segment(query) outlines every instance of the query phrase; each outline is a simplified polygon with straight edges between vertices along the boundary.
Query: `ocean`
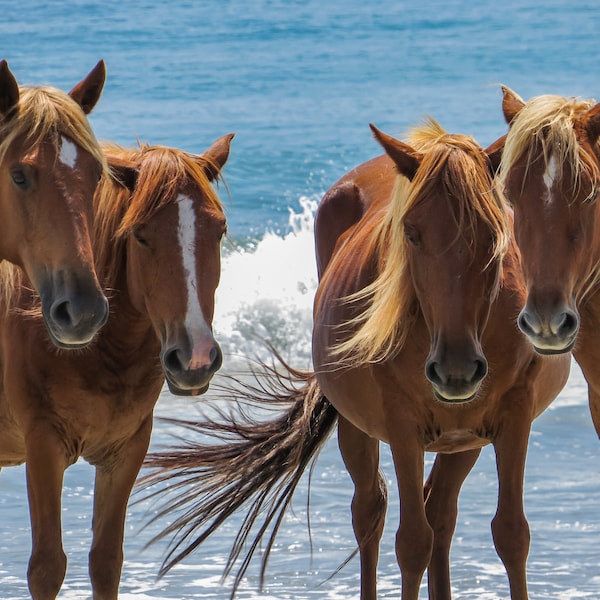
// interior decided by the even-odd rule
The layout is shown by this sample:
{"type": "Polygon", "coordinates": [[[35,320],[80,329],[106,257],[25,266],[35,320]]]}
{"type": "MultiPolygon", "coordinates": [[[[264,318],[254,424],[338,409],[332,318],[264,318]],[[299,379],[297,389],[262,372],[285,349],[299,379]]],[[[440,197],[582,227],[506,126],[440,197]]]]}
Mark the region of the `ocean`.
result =
{"type": "MultiPolygon", "coordinates": [[[[312,232],[314,211],[324,192],[349,169],[381,152],[369,133],[369,122],[398,137],[429,114],[450,132],[472,134],[484,147],[505,133],[499,83],[508,85],[524,98],[546,93],[599,98],[600,7],[595,0],[493,1],[366,2],[362,1],[211,0],[156,2],[23,0],[3,4],[0,22],[0,51],[21,83],[49,83],[69,90],[103,57],[109,73],[102,100],[90,118],[98,138],[132,146],[137,140],[179,147],[198,154],[224,133],[236,132],[220,195],[226,204],[229,227],[213,328],[225,354],[224,371],[233,369],[261,351],[252,337],[267,337],[295,367],[310,367],[311,309],[316,280],[312,232]]],[[[527,570],[532,599],[600,598],[600,447],[588,413],[586,382],[575,364],[568,384],[554,404],[534,422],[526,472],[525,507],[533,535],[527,570]]],[[[322,452],[313,475],[310,500],[311,537],[307,528],[307,481],[300,489],[269,562],[264,590],[258,588],[258,564],[250,569],[237,597],[271,599],[347,599],[359,596],[359,570],[357,558],[333,575],[355,546],[350,517],[352,487],[333,438],[322,452]]],[[[157,581],[165,544],[144,545],[166,522],[144,528],[153,506],[143,502],[129,506],[120,598],[124,600],[228,599],[231,582],[221,580],[222,567],[241,517],[235,518],[183,563],[157,581]]],[[[490,522],[495,510],[497,486],[493,451],[488,446],[464,486],[451,558],[454,596],[466,600],[506,599],[509,595],[506,576],[491,539],[490,522]]],[[[30,541],[24,467],[12,467],[0,472],[0,599],[13,600],[28,598],[26,575],[30,541]]],[[[70,563],[60,599],[77,600],[91,598],[87,572],[94,470],[81,460],[66,472],[63,500],[64,545],[70,563]]],[[[381,549],[379,584],[381,598],[399,598],[400,577],[393,548],[399,513],[395,480],[388,450],[383,447],[383,465],[390,492],[388,518],[381,549]]],[[[163,390],[156,414],[187,417],[202,413],[204,400],[176,398],[163,390]]],[[[164,448],[177,432],[157,420],[151,447],[164,448]]]]}

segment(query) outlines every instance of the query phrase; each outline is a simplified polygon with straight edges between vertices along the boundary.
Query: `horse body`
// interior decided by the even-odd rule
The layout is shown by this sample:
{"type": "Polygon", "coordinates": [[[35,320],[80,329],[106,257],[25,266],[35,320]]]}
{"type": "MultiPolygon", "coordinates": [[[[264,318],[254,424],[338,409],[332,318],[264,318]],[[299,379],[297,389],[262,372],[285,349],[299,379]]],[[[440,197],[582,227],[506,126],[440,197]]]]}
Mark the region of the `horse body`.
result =
{"type": "Polygon", "coordinates": [[[125,512],[130,493],[149,444],[153,410],[166,377],[172,390],[185,395],[204,393],[220,363],[220,352],[211,332],[214,296],[220,273],[220,242],[226,224],[220,203],[210,184],[228,158],[230,135],[214,143],[206,153],[197,157],[172,149],[145,146],[137,152],[106,147],[109,163],[120,183],[106,176],[97,190],[94,241],[97,269],[110,292],[111,310],[109,320],[93,344],[80,352],[52,352],[41,320],[14,308],[27,308],[33,302],[25,280],[18,286],[0,326],[2,381],[0,420],[4,432],[0,440],[0,465],[26,463],[33,542],[28,576],[32,598],[56,598],[65,574],[66,560],[62,547],[60,524],[63,471],[81,456],[96,468],[90,573],[94,599],[117,598],[123,554],[122,549],[125,512]]]}
{"type": "MultiPolygon", "coordinates": [[[[489,265],[489,233],[479,224],[475,236],[461,240],[450,224],[459,220],[441,189],[421,204],[417,197],[396,227],[404,227],[406,235],[421,237],[405,245],[406,250],[430,255],[419,263],[409,261],[418,311],[404,315],[410,324],[400,348],[369,363],[350,364],[332,352],[345,336],[343,324],[353,323],[364,308],[346,300],[372,284],[380,273],[376,252],[387,252],[385,240],[373,251],[373,221],[381,221],[381,198],[370,199],[362,189],[362,204],[373,209],[341,236],[332,256],[319,259],[325,270],[316,296],[313,353],[316,378],[323,393],[340,414],[338,433],[340,449],[356,487],[352,508],[354,526],[361,553],[361,598],[376,598],[377,544],[383,528],[386,492],[378,468],[379,439],[391,445],[401,501],[400,527],[397,538],[397,554],[402,573],[402,599],[416,598],[422,574],[429,566],[430,598],[450,598],[447,559],[458,491],[483,445],[493,443],[496,449],[500,484],[499,504],[493,527],[495,544],[508,572],[513,598],[526,598],[525,563],[528,545],[528,530],[522,510],[522,481],[530,422],[547,407],[566,383],[569,362],[539,359],[512,323],[525,296],[517,248],[511,240],[502,260],[501,274],[489,265]],[[477,372],[480,360],[490,365],[488,375],[472,397],[457,396],[451,383],[477,372]],[[427,503],[423,503],[423,451],[451,453],[438,459],[428,483],[427,503]],[[436,262],[441,289],[433,287],[433,280],[419,290],[420,271],[428,269],[426,261],[436,262]],[[427,306],[439,302],[449,316],[444,323],[439,306],[427,306]],[[467,246],[476,245],[471,256],[467,246]],[[479,248],[488,252],[478,256],[479,248]]],[[[316,238],[329,235],[316,218],[316,238]]]]}
{"type": "Polygon", "coordinates": [[[508,88],[504,88],[503,111],[510,126],[506,139],[500,174],[508,198],[514,207],[516,218],[515,237],[522,253],[523,270],[528,293],[519,317],[519,327],[539,352],[545,354],[573,352],[589,385],[590,408],[596,430],[600,436],[600,378],[597,367],[600,360],[600,290],[597,283],[600,270],[600,218],[598,197],[600,193],[600,105],[592,101],[550,95],[533,98],[526,103],[508,88]]]}
{"type": "MultiPolygon", "coordinates": [[[[92,110],[100,96],[105,78],[105,69],[102,61],[68,94],[51,87],[19,87],[6,62],[0,61],[0,259],[7,260],[23,268],[41,298],[43,315],[51,338],[56,345],[67,349],[88,344],[106,320],[108,307],[94,271],[90,235],[93,212],[92,205],[94,192],[105,165],[105,160],[85,116],[92,110]]],[[[6,293],[10,294],[8,279],[2,283],[6,293]]]]}
{"type": "Polygon", "coordinates": [[[386,154],[352,170],[326,193],[315,217],[315,237],[320,281],[314,304],[313,355],[314,373],[302,376],[288,366],[286,375],[277,375],[275,367],[266,370],[255,384],[239,385],[226,394],[272,407],[277,402],[288,408],[280,419],[259,423],[239,415],[222,422],[182,423],[195,433],[216,435],[217,445],[195,440],[178,449],[151,455],[146,465],[156,468],[142,481],[168,483],[160,493],[179,491],[176,502],[165,502],[159,517],[179,508],[183,512],[159,536],[175,534],[162,572],[186,557],[234,511],[246,506],[244,525],[233,545],[225,573],[229,573],[244,547],[255,519],[264,518],[235,580],[234,591],[268,527],[273,525],[261,567],[264,575],[268,553],[303,470],[317,454],[337,421],[340,452],[355,485],[351,514],[360,552],[362,600],[376,599],[376,570],[387,501],[386,483],[378,468],[380,440],[391,446],[400,497],[400,525],[395,542],[398,561],[402,574],[402,600],[416,600],[424,571],[428,569],[430,598],[450,599],[449,552],[457,514],[457,501],[461,485],[476,461],[481,447],[492,442],[496,451],[499,486],[498,509],[492,523],[495,546],[506,567],[513,600],[527,599],[526,564],[530,534],[523,510],[523,477],[531,421],[552,401],[566,383],[570,364],[569,356],[539,357],[514,323],[526,293],[518,251],[512,237],[512,219],[492,180],[501,142],[484,151],[469,137],[448,135],[434,122],[413,132],[410,146],[373,129],[386,154]],[[439,452],[432,470],[423,490],[425,450],[439,452]],[[300,386],[288,391],[280,387],[282,377],[300,386]],[[198,498],[186,491],[189,484],[194,484],[198,498]]]}

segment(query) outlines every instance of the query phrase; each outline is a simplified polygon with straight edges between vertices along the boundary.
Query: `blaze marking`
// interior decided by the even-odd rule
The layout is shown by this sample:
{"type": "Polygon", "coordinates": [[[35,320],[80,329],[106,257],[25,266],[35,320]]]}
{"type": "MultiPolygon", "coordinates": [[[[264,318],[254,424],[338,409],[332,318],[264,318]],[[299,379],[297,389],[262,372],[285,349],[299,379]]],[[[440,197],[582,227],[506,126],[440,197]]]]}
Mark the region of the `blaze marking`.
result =
{"type": "MultiPolygon", "coordinates": [[[[183,259],[183,267],[187,282],[187,306],[185,324],[190,336],[192,344],[192,363],[196,362],[195,355],[193,348],[197,339],[206,333],[210,333],[210,329],[204,319],[198,298],[198,287],[196,273],[196,258],[195,249],[196,245],[195,234],[196,230],[195,225],[196,220],[193,200],[181,194],[177,200],[179,224],[178,222],[178,237],[183,259]]],[[[194,368],[195,364],[190,364],[190,368],[194,368]]]]}
{"type": "Polygon", "coordinates": [[[75,167],[77,160],[78,153],[77,146],[72,142],[65,137],[63,135],[61,138],[61,148],[60,152],[59,157],[60,162],[66,166],[72,169],[75,167]]]}
{"type": "Polygon", "coordinates": [[[552,155],[547,165],[543,176],[543,180],[547,190],[545,196],[545,200],[548,204],[552,202],[552,195],[551,191],[557,174],[557,169],[556,160],[554,155],[552,155]]]}

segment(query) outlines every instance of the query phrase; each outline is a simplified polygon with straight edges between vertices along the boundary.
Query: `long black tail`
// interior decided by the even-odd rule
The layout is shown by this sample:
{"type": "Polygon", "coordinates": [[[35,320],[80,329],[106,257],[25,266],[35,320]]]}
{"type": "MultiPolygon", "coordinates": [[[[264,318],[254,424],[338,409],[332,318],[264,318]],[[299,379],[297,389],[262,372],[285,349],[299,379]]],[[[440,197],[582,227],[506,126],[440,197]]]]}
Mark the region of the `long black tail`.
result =
{"type": "Polygon", "coordinates": [[[337,412],[323,395],[313,373],[292,369],[278,357],[284,367],[283,373],[273,365],[262,364],[251,370],[250,378],[227,378],[227,382],[219,386],[219,396],[236,400],[236,415],[220,411],[218,417],[200,422],[172,419],[167,421],[182,426],[202,441],[183,440],[183,444],[173,449],[148,455],[144,466],[152,470],[139,480],[138,488],[158,484],[158,488],[143,499],[161,496],[163,500],[151,522],[178,513],[177,519],[151,540],[149,544],[170,536],[168,551],[158,575],[163,575],[191,553],[233,514],[243,508],[245,517],[231,549],[224,573],[224,578],[230,574],[250,539],[250,543],[235,577],[231,596],[234,596],[256,550],[263,538],[268,538],[261,564],[261,587],[263,582],[270,550],[296,488],[307,466],[313,462],[337,424],[337,412]],[[257,408],[278,413],[272,420],[261,420],[247,413],[257,408]]]}

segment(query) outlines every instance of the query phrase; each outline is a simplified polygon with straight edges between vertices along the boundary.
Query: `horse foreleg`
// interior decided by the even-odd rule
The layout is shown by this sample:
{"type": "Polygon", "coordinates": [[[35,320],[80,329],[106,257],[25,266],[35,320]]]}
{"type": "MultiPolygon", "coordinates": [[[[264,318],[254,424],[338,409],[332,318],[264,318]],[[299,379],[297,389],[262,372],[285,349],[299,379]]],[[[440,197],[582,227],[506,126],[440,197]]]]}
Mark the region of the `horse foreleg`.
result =
{"type": "Polygon", "coordinates": [[[387,489],[383,478],[379,470],[379,441],[369,436],[340,416],[338,424],[338,442],[344,462],[355,486],[355,491],[352,503],[352,518],[355,535],[359,546],[361,571],[361,600],[375,600],[377,595],[376,588],[377,568],[380,540],[383,532],[387,502],[387,489]]]}
{"type": "Polygon", "coordinates": [[[530,542],[530,531],[523,509],[523,484],[530,423],[522,415],[519,423],[515,418],[511,424],[503,424],[502,432],[494,442],[497,464],[499,487],[498,508],[492,523],[493,538],[497,552],[505,566],[509,581],[512,600],[526,600],[528,597],[526,575],[526,564],[530,542]]]}
{"type": "Polygon", "coordinates": [[[400,498],[400,525],[396,538],[396,554],[402,577],[402,600],[417,600],[422,577],[431,559],[433,544],[433,531],[427,520],[423,498],[424,458],[423,448],[416,437],[414,431],[407,427],[396,429],[391,444],[400,498]]]}
{"type": "Polygon", "coordinates": [[[481,449],[476,449],[453,454],[437,454],[435,461],[425,486],[425,502],[427,519],[434,532],[434,541],[431,561],[428,568],[428,584],[430,600],[449,600],[451,596],[449,556],[451,543],[455,528],[458,512],[458,498],[460,490],[464,481],[478,459],[481,449]]]}
{"type": "Polygon", "coordinates": [[[52,600],[57,597],[66,573],[67,559],[62,546],[61,517],[61,501],[64,472],[68,465],[64,447],[61,441],[56,439],[55,434],[44,425],[38,425],[26,435],[27,452],[26,471],[28,496],[32,536],[32,550],[28,568],[28,581],[30,593],[33,600],[52,600]]]}
{"type": "Polygon", "coordinates": [[[149,444],[152,423],[151,416],[144,423],[133,438],[121,447],[118,455],[113,456],[110,465],[96,465],[96,474],[93,513],[93,538],[89,561],[89,568],[94,600],[117,600],[123,559],[123,545],[126,510],[131,491],[140,469],[149,444]]]}

